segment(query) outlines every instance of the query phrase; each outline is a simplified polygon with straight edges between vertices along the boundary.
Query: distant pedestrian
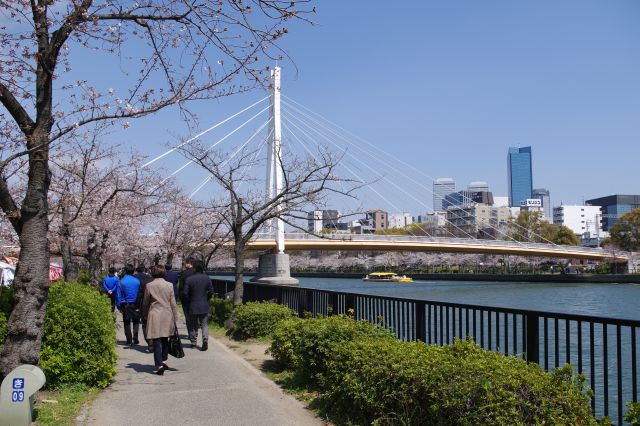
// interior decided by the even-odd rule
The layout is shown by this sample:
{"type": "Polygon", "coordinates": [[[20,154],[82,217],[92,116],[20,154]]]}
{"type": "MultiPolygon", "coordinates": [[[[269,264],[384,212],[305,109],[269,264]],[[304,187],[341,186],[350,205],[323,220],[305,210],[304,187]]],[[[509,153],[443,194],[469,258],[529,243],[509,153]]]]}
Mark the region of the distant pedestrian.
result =
{"type": "Polygon", "coordinates": [[[189,336],[191,336],[193,327],[190,314],[189,313],[189,302],[185,293],[185,285],[186,279],[194,273],[193,268],[193,263],[196,261],[192,258],[187,258],[184,262],[183,269],[180,274],[179,281],[179,288],[178,292],[185,318],[186,325],[189,336]]]}
{"type": "Polygon", "coordinates": [[[102,283],[103,288],[107,294],[110,299],[111,305],[111,311],[114,312],[116,306],[118,285],[120,280],[116,274],[116,267],[110,267],[108,273],[103,280],[102,283]]]}
{"type": "Polygon", "coordinates": [[[166,272],[165,275],[165,279],[173,285],[174,292],[174,296],[178,299],[178,283],[180,275],[181,274],[177,271],[172,270],[172,265],[170,264],[166,264],[165,267],[166,272]]]}
{"type": "Polygon", "coordinates": [[[163,375],[165,370],[168,369],[166,362],[168,358],[168,338],[175,333],[175,329],[178,318],[178,313],[172,284],[164,279],[166,270],[162,267],[155,264],[151,269],[151,274],[154,279],[146,285],[143,300],[142,308],[143,316],[147,325],[147,337],[153,342],[154,364],[156,368],[155,374],[163,375]]]}
{"type": "Polygon", "coordinates": [[[193,348],[197,345],[198,328],[202,330],[202,343],[201,350],[205,352],[208,348],[208,329],[209,299],[213,292],[213,287],[210,279],[204,272],[204,266],[202,262],[196,261],[193,266],[194,273],[186,279],[184,292],[189,304],[189,313],[191,317],[193,327],[189,335],[190,340],[193,348]]]}
{"type": "Polygon", "coordinates": [[[117,304],[122,313],[127,346],[131,346],[139,343],[138,334],[141,315],[139,308],[136,304],[140,284],[140,280],[134,276],[134,266],[128,263],[125,267],[124,276],[120,279],[119,290],[117,293],[117,304]],[[131,327],[133,322],[133,335],[131,327]]]}
{"type": "MultiPolygon", "coordinates": [[[[140,280],[140,286],[137,297],[136,301],[136,305],[141,311],[144,296],[145,288],[147,284],[153,280],[152,276],[146,273],[145,265],[138,265],[138,266],[134,275],[136,277],[140,280]]],[[[150,339],[148,339],[146,331],[146,323],[143,317],[141,319],[143,335],[148,347],[148,352],[153,352],[153,345],[150,339]]]]}

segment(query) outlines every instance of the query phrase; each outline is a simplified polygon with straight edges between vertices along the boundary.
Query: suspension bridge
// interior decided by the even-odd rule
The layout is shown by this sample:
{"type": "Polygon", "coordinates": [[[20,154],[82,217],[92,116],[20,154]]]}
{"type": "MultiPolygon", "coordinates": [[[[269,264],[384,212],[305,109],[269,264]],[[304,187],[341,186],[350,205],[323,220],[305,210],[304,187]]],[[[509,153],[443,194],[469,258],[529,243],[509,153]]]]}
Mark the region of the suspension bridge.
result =
{"type": "MultiPolygon", "coordinates": [[[[280,67],[271,70],[270,94],[246,107],[145,163],[142,168],[148,167],[173,153],[184,152],[185,147],[198,140],[203,141],[215,134],[224,132],[202,149],[204,154],[222,146],[225,142],[234,144],[218,167],[222,168],[252,146],[254,159],[266,153],[262,166],[251,170],[245,166],[238,178],[242,181],[261,182],[260,175],[264,177],[264,199],[272,199],[283,191],[283,159],[286,152],[313,158],[322,147],[342,153],[339,170],[352,181],[363,183],[361,190],[373,198],[376,208],[383,207],[390,212],[402,212],[407,201],[420,205],[427,212],[434,210],[425,202],[425,194],[433,196],[432,176],[343,128],[298,102],[281,93],[280,67]],[[238,126],[230,125],[236,121],[243,121],[238,126]],[[252,179],[245,179],[252,172],[252,179]]],[[[247,245],[247,249],[270,252],[261,259],[261,268],[265,269],[264,276],[274,275],[276,282],[293,284],[295,280],[288,281],[288,258],[284,251],[325,250],[361,250],[472,253],[535,256],[600,261],[624,262],[628,260],[625,253],[614,254],[599,248],[577,247],[556,244],[526,229],[533,241],[516,241],[504,226],[488,224],[496,239],[479,238],[458,225],[450,219],[460,219],[455,211],[449,213],[444,231],[452,235],[445,237],[433,235],[421,236],[413,235],[409,229],[406,235],[329,234],[317,235],[302,232],[286,233],[284,221],[279,217],[273,221],[247,245]]],[[[211,174],[207,174],[203,179],[195,184],[189,194],[191,199],[216,182],[211,174]]],[[[166,176],[165,181],[172,179],[197,161],[188,157],[186,162],[166,176]]],[[[309,210],[317,210],[320,206],[309,206],[309,210]]]]}

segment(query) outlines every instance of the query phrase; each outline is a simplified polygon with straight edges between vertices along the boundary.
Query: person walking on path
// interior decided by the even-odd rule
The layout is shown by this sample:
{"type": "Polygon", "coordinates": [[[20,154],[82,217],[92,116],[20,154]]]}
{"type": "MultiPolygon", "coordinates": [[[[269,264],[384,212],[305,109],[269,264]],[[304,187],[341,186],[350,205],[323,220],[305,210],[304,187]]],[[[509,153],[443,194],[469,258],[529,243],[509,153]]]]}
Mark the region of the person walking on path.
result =
{"type": "Polygon", "coordinates": [[[142,307],[143,318],[145,319],[147,334],[147,338],[153,341],[154,364],[156,368],[155,374],[159,375],[163,375],[165,370],[168,369],[166,362],[168,358],[168,338],[175,333],[175,329],[178,319],[178,315],[173,286],[171,283],[165,280],[165,268],[155,264],[151,269],[151,274],[154,280],[147,284],[145,288],[142,307]]]}
{"type": "Polygon", "coordinates": [[[193,266],[195,272],[186,279],[184,291],[189,304],[189,313],[191,317],[193,328],[189,334],[189,338],[192,345],[192,349],[196,347],[198,332],[199,327],[202,331],[202,343],[201,350],[205,352],[208,348],[208,327],[209,303],[209,299],[213,292],[213,287],[210,279],[204,272],[204,264],[197,260],[193,266]]]}
{"type": "MultiPolygon", "coordinates": [[[[136,269],[134,276],[140,280],[140,285],[136,302],[136,305],[140,311],[142,308],[144,294],[146,285],[150,282],[153,281],[153,277],[145,272],[145,268],[143,265],[139,265],[136,269]]],[[[148,347],[148,352],[151,353],[153,352],[153,345],[151,340],[147,336],[146,327],[146,323],[143,316],[141,319],[143,335],[148,347]]]]}
{"type": "Polygon", "coordinates": [[[184,269],[181,271],[179,279],[179,288],[178,292],[184,314],[187,331],[189,336],[191,336],[193,327],[192,324],[191,317],[189,313],[189,302],[185,293],[185,285],[186,279],[194,273],[193,269],[193,265],[194,261],[193,258],[187,258],[184,263],[184,269]]]}
{"type": "Polygon", "coordinates": [[[166,264],[165,267],[166,272],[165,276],[165,280],[171,283],[173,286],[175,298],[178,299],[178,283],[180,276],[180,272],[172,270],[172,266],[170,264],[166,264]]]}
{"type": "Polygon", "coordinates": [[[117,304],[122,313],[127,346],[139,343],[138,334],[141,314],[136,302],[140,285],[140,280],[132,274],[135,272],[132,264],[126,264],[124,276],[120,280],[120,284],[117,293],[117,304]],[[133,336],[132,334],[131,323],[133,323],[133,336]]]}
{"type": "Polygon", "coordinates": [[[114,312],[115,310],[119,280],[118,276],[116,274],[116,267],[110,267],[108,273],[103,280],[102,283],[103,288],[107,294],[110,299],[111,305],[111,311],[114,312]]]}

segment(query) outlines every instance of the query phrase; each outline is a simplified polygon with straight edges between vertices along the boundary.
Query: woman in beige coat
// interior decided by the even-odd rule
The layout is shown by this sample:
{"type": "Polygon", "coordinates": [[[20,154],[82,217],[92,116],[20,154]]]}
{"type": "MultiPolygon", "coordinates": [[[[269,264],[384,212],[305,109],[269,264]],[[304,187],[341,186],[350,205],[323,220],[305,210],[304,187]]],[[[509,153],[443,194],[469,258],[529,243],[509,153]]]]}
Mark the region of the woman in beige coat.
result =
{"type": "Polygon", "coordinates": [[[168,356],[168,337],[174,334],[178,316],[174,292],[172,284],[164,279],[166,270],[162,267],[156,265],[151,268],[151,274],[154,280],[148,283],[145,289],[142,307],[143,315],[146,322],[147,339],[152,340],[154,349],[154,360],[156,369],[155,373],[162,376],[168,367],[166,363],[168,356]]]}

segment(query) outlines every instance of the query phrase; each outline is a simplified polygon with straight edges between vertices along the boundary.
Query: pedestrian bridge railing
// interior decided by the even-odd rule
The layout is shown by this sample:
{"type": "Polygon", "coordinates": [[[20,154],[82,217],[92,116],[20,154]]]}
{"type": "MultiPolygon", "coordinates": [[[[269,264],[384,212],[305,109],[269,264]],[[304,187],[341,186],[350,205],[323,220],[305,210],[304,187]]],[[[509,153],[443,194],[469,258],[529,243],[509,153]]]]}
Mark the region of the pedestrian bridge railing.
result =
{"type": "MultiPolygon", "coordinates": [[[[455,238],[420,236],[365,234],[350,234],[332,233],[320,235],[299,232],[285,234],[285,241],[332,241],[337,243],[364,242],[421,243],[427,245],[477,247],[489,247],[519,250],[537,250],[551,253],[555,252],[602,256],[621,259],[626,257],[627,253],[612,254],[599,247],[595,248],[589,247],[560,245],[547,243],[519,242],[520,241],[462,238],[455,238]]],[[[254,235],[253,241],[260,241],[275,240],[275,235],[271,233],[260,233],[254,235]]]]}
{"type": "MultiPolygon", "coordinates": [[[[450,345],[455,338],[462,339],[470,338],[486,350],[497,351],[537,363],[547,371],[569,363],[577,373],[585,375],[594,394],[590,405],[596,417],[609,416],[616,424],[622,424],[626,401],[638,401],[638,333],[640,321],[634,320],[527,310],[392,297],[306,288],[277,286],[254,283],[244,283],[244,301],[261,301],[270,300],[287,306],[302,316],[306,311],[315,316],[351,313],[355,319],[378,323],[394,332],[399,339],[407,341],[419,340],[429,344],[450,345]]],[[[221,295],[233,290],[233,282],[213,280],[216,292],[221,295]]]]}

